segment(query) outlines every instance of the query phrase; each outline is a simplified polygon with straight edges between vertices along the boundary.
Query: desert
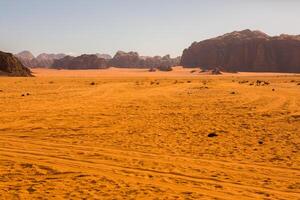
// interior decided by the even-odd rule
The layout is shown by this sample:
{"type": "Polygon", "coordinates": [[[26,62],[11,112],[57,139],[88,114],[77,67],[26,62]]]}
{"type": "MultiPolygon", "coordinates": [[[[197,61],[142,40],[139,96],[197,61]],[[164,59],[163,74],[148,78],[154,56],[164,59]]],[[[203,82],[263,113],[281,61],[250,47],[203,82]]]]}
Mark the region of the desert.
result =
{"type": "Polygon", "coordinates": [[[300,200],[300,2],[293,0],[280,1],[200,0],[173,1],[151,0],[102,0],[94,1],[72,0],[41,1],[31,0],[0,0],[0,200],[185,200],[300,200]]]}
{"type": "Polygon", "coordinates": [[[0,82],[0,144],[0,199],[7,199],[238,199],[299,199],[300,187],[299,129],[300,125],[300,76],[296,74],[270,73],[230,73],[219,75],[203,75],[198,72],[191,73],[191,69],[176,67],[170,72],[152,72],[142,69],[68,70],[32,69],[34,77],[1,77],[0,82]],[[268,81],[269,85],[256,85],[257,80],[268,81]]]}

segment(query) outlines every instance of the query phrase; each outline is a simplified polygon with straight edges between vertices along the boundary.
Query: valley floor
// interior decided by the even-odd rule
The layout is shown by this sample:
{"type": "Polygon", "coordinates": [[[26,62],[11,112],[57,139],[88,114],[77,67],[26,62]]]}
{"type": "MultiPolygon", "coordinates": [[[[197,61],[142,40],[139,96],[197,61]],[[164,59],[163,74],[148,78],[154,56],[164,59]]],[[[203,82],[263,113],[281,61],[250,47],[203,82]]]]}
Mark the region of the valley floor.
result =
{"type": "Polygon", "coordinates": [[[178,69],[173,72],[148,72],[141,70],[116,69],[83,71],[51,70],[34,69],[36,77],[30,78],[0,78],[0,199],[169,199],[300,199],[300,76],[281,74],[228,74],[217,76],[201,75],[197,72],[191,73],[191,69],[178,69]],[[268,81],[270,85],[256,86],[256,80],[268,81]]]}

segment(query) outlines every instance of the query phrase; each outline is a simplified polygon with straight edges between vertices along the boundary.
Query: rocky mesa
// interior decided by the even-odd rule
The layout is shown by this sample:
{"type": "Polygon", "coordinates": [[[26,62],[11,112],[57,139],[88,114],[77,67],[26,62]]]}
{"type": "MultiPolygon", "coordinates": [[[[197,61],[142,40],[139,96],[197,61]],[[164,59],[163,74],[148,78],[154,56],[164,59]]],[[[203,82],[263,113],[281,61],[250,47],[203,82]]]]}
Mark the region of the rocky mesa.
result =
{"type": "Polygon", "coordinates": [[[199,42],[195,42],[188,48],[184,50],[181,59],[180,64],[185,67],[200,67],[206,69],[211,69],[219,66],[221,69],[230,71],[267,72],[300,72],[300,35],[288,35],[284,34],[272,37],[260,31],[252,31],[247,29],[242,31],[236,31],[214,38],[199,42]]]}
{"type": "Polygon", "coordinates": [[[63,58],[54,60],[53,65],[52,63],[52,68],[59,69],[102,69],[107,68],[107,60],[103,58],[101,58],[94,54],[83,54],[83,55],[75,57],[71,56],[66,56],[63,58]]]}

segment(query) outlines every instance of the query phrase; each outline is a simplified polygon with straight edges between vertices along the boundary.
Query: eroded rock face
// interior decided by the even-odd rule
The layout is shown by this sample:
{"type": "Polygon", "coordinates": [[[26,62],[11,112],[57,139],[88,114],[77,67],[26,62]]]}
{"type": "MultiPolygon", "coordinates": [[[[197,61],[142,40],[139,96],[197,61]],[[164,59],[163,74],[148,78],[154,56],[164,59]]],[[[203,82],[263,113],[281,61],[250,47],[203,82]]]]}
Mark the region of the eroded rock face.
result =
{"type": "Polygon", "coordinates": [[[180,64],[185,67],[201,67],[205,69],[210,69],[221,66],[224,70],[235,71],[281,72],[300,72],[300,36],[283,35],[272,37],[259,31],[244,30],[242,31],[237,31],[214,38],[199,42],[195,42],[188,48],[184,50],[181,59],[180,64]]]}
{"type": "Polygon", "coordinates": [[[5,76],[32,76],[31,71],[22,64],[13,54],[9,53],[1,52],[0,50],[0,75],[5,76]]]}
{"type": "Polygon", "coordinates": [[[52,64],[52,68],[61,69],[102,69],[107,68],[107,60],[103,58],[100,58],[96,55],[92,54],[88,55],[89,54],[84,54],[82,55],[77,57],[67,56],[61,59],[54,60],[54,63],[52,64]]]}

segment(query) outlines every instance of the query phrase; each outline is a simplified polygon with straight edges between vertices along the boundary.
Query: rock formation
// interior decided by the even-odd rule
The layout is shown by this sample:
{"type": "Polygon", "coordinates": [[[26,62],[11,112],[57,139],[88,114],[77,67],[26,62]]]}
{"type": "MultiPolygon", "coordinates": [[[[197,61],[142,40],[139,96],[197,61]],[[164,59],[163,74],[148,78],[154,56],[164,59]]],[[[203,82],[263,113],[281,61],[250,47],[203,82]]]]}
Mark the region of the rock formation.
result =
{"type": "Polygon", "coordinates": [[[31,52],[27,51],[23,51],[15,55],[22,63],[24,65],[27,67],[35,68],[36,67],[44,67],[46,68],[52,66],[53,63],[55,59],[60,59],[66,56],[65,54],[49,54],[43,53],[41,54],[36,57],[33,56],[31,52]]]}
{"type": "Polygon", "coordinates": [[[31,67],[32,63],[32,60],[35,58],[33,54],[29,51],[23,51],[17,54],[14,55],[21,61],[23,65],[27,67],[31,67]]]}
{"type": "Polygon", "coordinates": [[[107,54],[102,54],[96,53],[95,55],[99,58],[103,58],[107,60],[108,60],[112,59],[111,55],[107,54]]]}
{"type": "Polygon", "coordinates": [[[61,59],[54,60],[53,65],[52,63],[52,68],[61,69],[100,69],[107,68],[107,63],[106,59],[97,57],[96,55],[92,54],[84,54],[82,55],[77,57],[67,56],[61,59]]]}
{"type": "Polygon", "coordinates": [[[181,59],[180,64],[185,67],[200,67],[206,69],[210,69],[221,66],[224,69],[228,71],[236,71],[281,72],[300,72],[300,36],[283,35],[272,37],[259,31],[252,31],[247,29],[242,31],[237,31],[214,38],[199,42],[195,42],[188,48],[184,50],[181,59]]]}
{"type": "Polygon", "coordinates": [[[129,52],[127,53],[122,51],[118,51],[114,56],[109,62],[109,66],[124,68],[135,68],[139,67],[139,60],[140,62],[139,54],[136,52],[129,52]]]}
{"type": "Polygon", "coordinates": [[[152,68],[152,69],[156,68],[163,71],[171,71],[173,66],[178,66],[180,61],[180,57],[174,58],[172,58],[168,55],[162,57],[160,56],[148,57],[150,56],[141,56],[136,52],[129,52],[127,53],[122,51],[118,51],[114,57],[109,61],[109,66],[129,68],[152,68]]]}
{"type": "Polygon", "coordinates": [[[1,52],[0,50],[0,75],[3,76],[32,76],[31,71],[22,64],[13,54],[9,53],[1,52]]]}

